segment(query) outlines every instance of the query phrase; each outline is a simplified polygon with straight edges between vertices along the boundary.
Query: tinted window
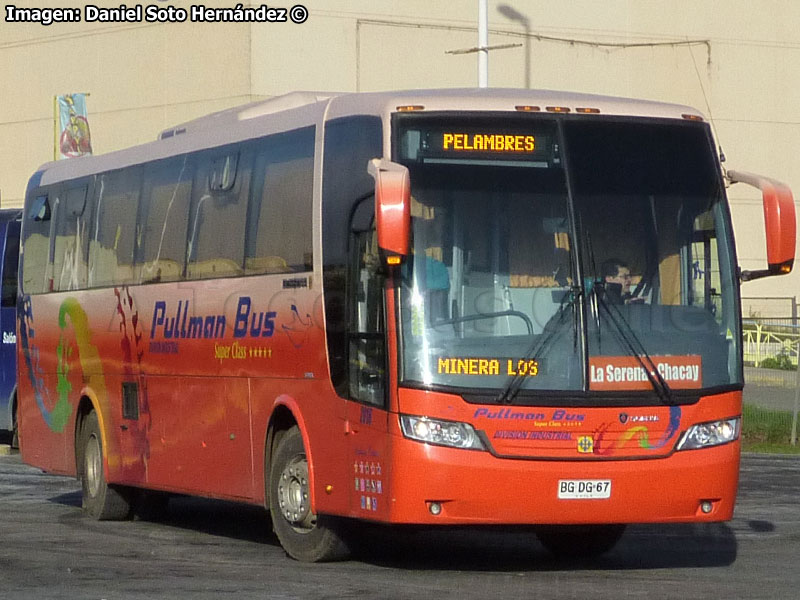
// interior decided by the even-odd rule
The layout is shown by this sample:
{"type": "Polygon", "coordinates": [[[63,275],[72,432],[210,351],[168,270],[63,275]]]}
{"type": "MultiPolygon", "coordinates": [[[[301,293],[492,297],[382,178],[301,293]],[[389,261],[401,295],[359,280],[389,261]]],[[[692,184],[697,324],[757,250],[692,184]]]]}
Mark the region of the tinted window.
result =
{"type": "Polygon", "coordinates": [[[188,253],[189,257],[188,277],[194,279],[235,276],[243,274],[244,244],[244,235],[250,179],[249,155],[241,155],[239,150],[205,152],[200,160],[192,192],[192,206],[188,253]]]}
{"type": "Polygon", "coordinates": [[[23,290],[28,294],[42,293],[46,290],[45,277],[49,252],[49,239],[51,220],[51,210],[49,193],[43,190],[35,196],[24,214],[25,226],[23,246],[23,290]]]}
{"type": "Polygon", "coordinates": [[[53,291],[60,291],[80,289],[86,285],[86,255],[87,227],[86,212],[87,185],[63,189],[57,198],[55,209],[56,224],[53,245],[52,265],[53,291]]]}
{"type": "Polygon", "coordinates": [[[304,271],[312,269],[312,219],[314,140],[315,131],[312,127],[299,131],[272,136],[258,142],[254,165],[253,184],[248,227],[246,259],[246,274],[304,271]]]}
{"type": "Polygon", "coordinates": [[[348,334],[346,302],[349,223],[353,209],[360,200],[374,193],[374,181],[367,171],[367,164],[369,160],[383,156],[382,145],[382,125],[379,117],[349,117],[328,122],[325,127],[323,178],[322,224],[326,321],[326,327],[332,382],[341,396],[348,396],[348,334]]]}
{"type": "Polygon", "coordinates": [[[143,199],[144,209],[137,233],[139,240],[139,251],[140,279],[141,283],[181,280],[185,267],[187,230],[193,173],[192,163],[189,157],[180,157],[155,163],[145,166],[143,199]]]}
{"type": "Polygon", "coordinates": [[[141,167],[130,168],[100,175],[95,185],[96,204],[89,250],[89,262],[88,285],[94,287],[129,284],[134,281],[134,251],[141,172],[141,167]]]}

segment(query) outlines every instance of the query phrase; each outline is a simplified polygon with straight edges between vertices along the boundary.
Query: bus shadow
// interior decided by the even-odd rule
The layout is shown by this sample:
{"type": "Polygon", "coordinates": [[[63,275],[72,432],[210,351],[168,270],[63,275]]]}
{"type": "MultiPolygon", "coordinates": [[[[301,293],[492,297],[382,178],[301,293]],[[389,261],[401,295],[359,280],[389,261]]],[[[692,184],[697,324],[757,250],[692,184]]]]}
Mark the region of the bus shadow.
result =
{"type": "Polygon", "coordinates": [[[135,520],[148,521],[157,524],[186,529],[205,534],[230,538],[242,541],[278,546],[279,543],[273,532],[269,512],[262,507],[226,501],[179,496],[171,498],[166,510],[143,516],[136,516],[135,520]]]}
{"type": "MultiPolygon", "coordinates": [[[[460,570],[482,572],[511,572],[589,570],[641,570],[665,568],[709,568],[729,566],[737,559],[738,544],[732,529],[726,523],[629,526],[619,543],[610,551],[599,557],[588,559],[555,558],[538,541],[531,526],[435,528],[395,527],[352,523],[348,529],[354,560],[376,566],[408,570],[460,570]]],[[[178,496],[171,498],[167,507],[157,513],[133,519],[144,525],[175,527],[197,533],[278,547],[279,543],[273,532],[269,513],[261,507],[217,500],[178,496]]],[[[71,492],[50,498],[52,502],[81,509],[81,492],[71,492]]],[[[760,521],[753,531],[768,531],[767,524],[760,521]]]]}
{"type": "MultiPolygon", "coordinates": [[[[135,513],[132,520],[143,525],[164,526],[177,528],[198,533],[275,546],[280,545],[272,530],[269,512],[260,507],[226,501],[185,496],[172,496],[167,505],[155,510],[151,509],[144,513],[135,513]]],[[[78,491],[59,495],[51,498],[50,502],[80,509],[82,505],[82,493],[78,491]]],[[[75,518],[85,518],[76,513],[75,518]]]]}
{"type": "Polygon", "coordinates": [[[642,525],[630,526],[618,544],[604,555],[589,559],[558,558],[549,553],[538,541],[531,527],[482,528],[405,531],[392,528],[370,527],[368,533],[359,534],[360,548],[355,554],[355,559],[380,566],[412,570],[416,569],[490,571],[495,572],[534,571],[593,570],[599,569],[628,570],[667,568],[711,568],[731,565],[737,558],[738,545],[732,529],[726,524],[642,525]]]}
{"type": "Polygon", "coordinates": [[[82,504],[82,495],[80,491],[66,493],[50,498],[51,503],[81,508],[82,504]]]}

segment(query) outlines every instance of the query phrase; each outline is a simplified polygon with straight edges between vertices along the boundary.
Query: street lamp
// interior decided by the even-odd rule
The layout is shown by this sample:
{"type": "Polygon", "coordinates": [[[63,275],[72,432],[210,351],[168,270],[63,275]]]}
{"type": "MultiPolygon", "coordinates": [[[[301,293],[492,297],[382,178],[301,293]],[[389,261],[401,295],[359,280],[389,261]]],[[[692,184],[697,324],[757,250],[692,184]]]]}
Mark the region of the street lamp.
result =
{"type": "Polygon", "coordinates": [[[530,37],[530,20],[525,16],[509,5],[505,4],[498,5],[498,12],[510,20],[518,22],[523,26],[525,33],[525,88],[530,89],[530,64],[531,60],[530,37]]]}

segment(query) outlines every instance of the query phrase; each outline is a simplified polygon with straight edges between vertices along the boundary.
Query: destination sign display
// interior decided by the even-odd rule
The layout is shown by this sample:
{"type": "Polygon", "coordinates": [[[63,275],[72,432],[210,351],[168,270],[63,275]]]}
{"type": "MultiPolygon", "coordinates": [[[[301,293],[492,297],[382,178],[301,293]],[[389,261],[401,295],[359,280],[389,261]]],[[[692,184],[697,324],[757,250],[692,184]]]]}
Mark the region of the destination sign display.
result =
{"type": "Polygon", "coordinates": [[[535,135],[491,133],[473,133],[443,132],[441,146],[443,151],[485,152],[531,153],[535,151],[536,141],[535,135]]]}
{"type": "Polygon", "coordinates": [[[539,363],[536,359],[465,357],[437,357],[437,373],[441,375],[498,375],[528,377],[536,377],[539,373],[539,363]]]}
{"type": "Polygon", "coordinates": [[[494,163],[502,161],[508,164],[539,166],[551,166],[559,161],[554,147],[555,131],[551,123],[530,120],[509,122],[499,119],[474,121],[459,119],[435,120],[408,118],[401,121],[406,127],[400,127],[397,148],[400,160],[404,162],[438,162],[453,163],[487,161],[494,163]]]}

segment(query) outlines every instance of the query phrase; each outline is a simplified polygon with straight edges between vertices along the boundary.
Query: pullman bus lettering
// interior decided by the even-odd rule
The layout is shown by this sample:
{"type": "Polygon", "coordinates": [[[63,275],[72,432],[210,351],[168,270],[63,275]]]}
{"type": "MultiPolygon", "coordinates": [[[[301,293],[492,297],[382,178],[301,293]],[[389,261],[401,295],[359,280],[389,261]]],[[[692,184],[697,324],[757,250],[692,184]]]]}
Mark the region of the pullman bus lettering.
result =
{"type": "MultiPolygon", "coordinates": [[[[154,306],[150,338],[162,337],[166,339],[220,339],[226,337],[227,321],[224,314],[200,316],[189,316],[191,302],[187,300],[180,300],[173,315],[168,314],[167,301],[157,301],[154,306]]],[[[234,322],[233,338],[254,337],[271,337],[274,333],[276,312],[253,311],[251,298],[243,295],[238,301],[234,322]]]]}

